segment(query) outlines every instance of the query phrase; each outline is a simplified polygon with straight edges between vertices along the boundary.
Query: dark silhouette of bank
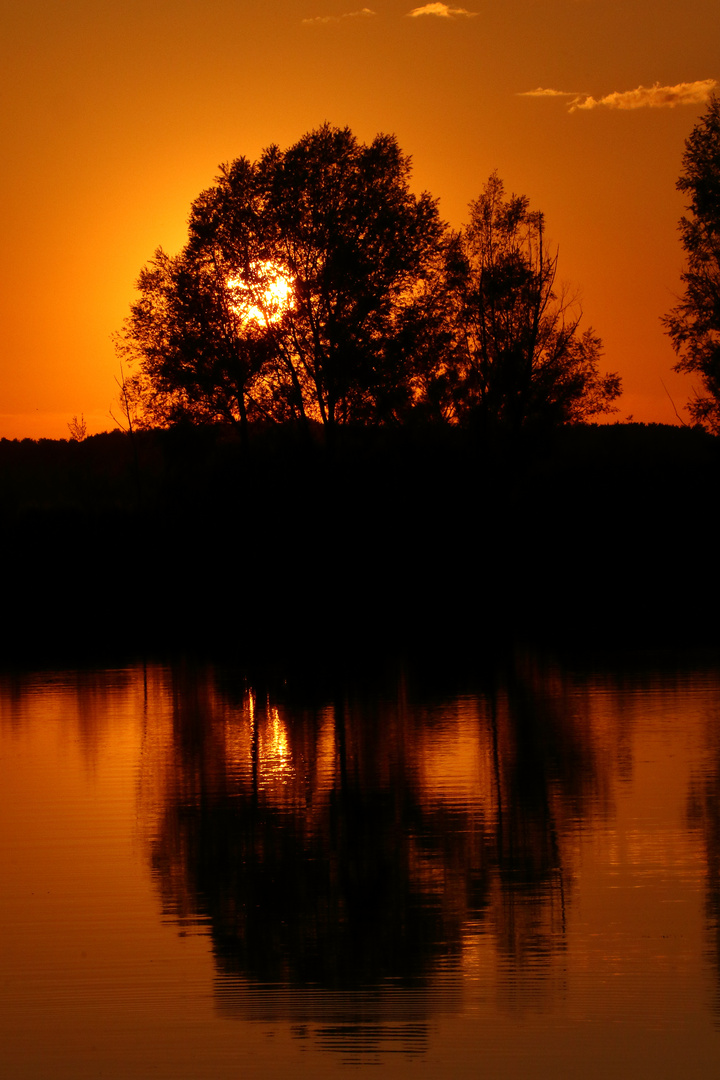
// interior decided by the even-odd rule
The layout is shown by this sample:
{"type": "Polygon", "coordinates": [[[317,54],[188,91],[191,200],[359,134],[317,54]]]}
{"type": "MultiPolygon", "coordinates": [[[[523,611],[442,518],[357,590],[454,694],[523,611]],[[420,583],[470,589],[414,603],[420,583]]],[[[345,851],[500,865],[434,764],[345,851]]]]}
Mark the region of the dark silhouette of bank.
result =
{"type": "Polygon", "coordinates": [[[121,432],[74,441],[0,442],[0,523],[5,569],[2,637],[6,654],[58,652],[235,649],[324,657],[442,643],[447,650],[482,649],[517,638],[634,646],[713,639],[718,596],[713,492],[718,483],[718,439],[700,429],[640,425],[566,426],[549,439],[534,436],[507,449],[477,442],[472,431],[451,427],[342,427],[330,453],[316,428],[313,442],[293,429],[275,424],[251,430],[251,454],[233,427],[189,425],[135,433],[134,444],[121,432]]]}

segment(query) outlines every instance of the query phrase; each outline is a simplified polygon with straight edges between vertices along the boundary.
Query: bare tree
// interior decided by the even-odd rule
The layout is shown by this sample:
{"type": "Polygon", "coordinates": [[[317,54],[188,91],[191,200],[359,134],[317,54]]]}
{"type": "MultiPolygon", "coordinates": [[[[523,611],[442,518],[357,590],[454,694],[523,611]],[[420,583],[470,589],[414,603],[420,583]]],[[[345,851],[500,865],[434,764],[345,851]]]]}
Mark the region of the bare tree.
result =
{"type": "Polygon", "coordinates": [[[87,435],[87,425],[84,419],[84,415],[81,413],[79,420],[76,414],[73,416],[71,421],[67,424],[71,441],[83,442],[87,435]]]}

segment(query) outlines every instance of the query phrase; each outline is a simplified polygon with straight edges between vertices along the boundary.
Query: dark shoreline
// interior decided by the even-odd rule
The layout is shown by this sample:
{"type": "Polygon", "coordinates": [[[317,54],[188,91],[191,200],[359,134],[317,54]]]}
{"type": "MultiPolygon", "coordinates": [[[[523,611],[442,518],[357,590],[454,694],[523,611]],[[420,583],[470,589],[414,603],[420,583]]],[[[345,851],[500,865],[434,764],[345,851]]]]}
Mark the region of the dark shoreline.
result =
{"type": "Polygon", "coordinates": [[[615,424],[561,429],[552,435],[485,445],[454,429],[347,431],[332,451],[284,429],[255,431],[247,453],[231,431],[210,428],[94,436],[82,442],[0,440],[0,519],[6,553],[1,648],[6,663],[174,652],[240,651],[313,658],[373,654],[402,647],[417,651],[493,650],[515,642],[615,650],[717,644],[720,590],[715,515],[720,469],[720,440],[696,429],[659,425],[615,424]]]}

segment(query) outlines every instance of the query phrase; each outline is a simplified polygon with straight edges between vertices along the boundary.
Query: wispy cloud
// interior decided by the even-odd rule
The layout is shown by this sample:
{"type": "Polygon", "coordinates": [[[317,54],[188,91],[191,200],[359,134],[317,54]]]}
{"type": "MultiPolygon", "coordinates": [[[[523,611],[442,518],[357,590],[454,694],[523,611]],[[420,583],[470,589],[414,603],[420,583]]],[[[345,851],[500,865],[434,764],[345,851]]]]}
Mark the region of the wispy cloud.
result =
{"type": "Polygon", "coordinates": [[[307,25],[312,24],[317,24],[338,23],[345,20],[369,17],[374,16],[375,12],[367,7],[363,9],[338,15],[322,16],[307,18],[303,19],[302,23],[307,25]]]}
{"type": "Polygon", "coordinates": [[[408,17],[433,16],[450,19],[457,17],[475,17],[478,13],[469,11],[463,8],[453,7],[441,2],[433,2],[413,9],[408,13],[408,17]]]}
{"type": "Polygon", "coordinates": [[[520,93],[516,96],[545,97],[578,97],[577,92],[566,92],[558,90],[538,87],[537,89],[520,93]]]}
{"type": "Polygon", "coordinates": [[[642,108],[673,108],[680,105],[692,105],[706,102],[717,85],[717,80],[707,79],[693,82],[680,83],[673,86],[661,86],[657,82],[651,87],[640,86],[636,89],[623,92],[614,92],[599,98],[589,96],[576,98],[570,105],[570,111],[604,108],[627,110],[642,108]]]}
{"type": "Polygon", "coordinates": [[[611,93],[599,98],[587,95],[541,87],[516,95],[531,97],[564,97],[574,99],[567,105],[570,112],[600,108],[631,110],[642,108],[673,108],[677,106],[699,104],[706,102],[719,84],[713,78],[667,86],[662,86],[657,82],[651,87],[640,86],[635,90],[611,93]]]}

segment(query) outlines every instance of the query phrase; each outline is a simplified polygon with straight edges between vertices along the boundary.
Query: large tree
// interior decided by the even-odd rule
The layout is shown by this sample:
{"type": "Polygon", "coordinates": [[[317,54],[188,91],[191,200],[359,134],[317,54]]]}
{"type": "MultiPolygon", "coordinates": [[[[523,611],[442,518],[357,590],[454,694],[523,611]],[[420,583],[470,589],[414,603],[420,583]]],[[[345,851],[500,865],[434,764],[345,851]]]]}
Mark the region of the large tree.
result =
{"type": "Polygon", "coordinates": [[[697,390],[688,407],[694,420],[720,434],[720,99],[712,96],[705,114],[686,141],[681,175],[677,182],[677,189],[689,198],[688,216],[683,216],[679,224],[682,245],[687,257],[687,267],[682,276],[685,289],[680,301],[663,320],[679,358],[675,370],[699,376],[703,392],[697,390]]]}
{"type": "Polygon", "coordinates": [[[502,181],[493,173],[478,199],[470,205],[470,222],[448,245],[444,323],[451,326],[450,341],[427,389],[445,415],[462,423],[515,430],[534,422],[571,423],[613,410],[621,389],[618,375],[600,373],[601,340],[590,330],[580,331],[581,310],[557,287],[557,251],[547,250],[542,213],[530,210],[528,198],[515,195],[506,198],[502,181]]]}
{"type": "Polygon", "coordinates": [[[174,259],[159,251],[139,279],[140,300],[132,307],[120,344],[135,365],[136,383],[158,418],[180,415],[240,418],[255,414],[318,420],[330,428],[345,422],[380,422],[399,417],[413,404],[413,380],[406,350],[398,345],[413,318],[420,318],[419,292],[445,233],[435,201],[427,193],[416,197],[409,189],[410,163],[392,136],[379,135],[368,145],[360,144],[349,130],[324,125],[284,152],[272,145],[255,164],[243,158],[223,167],[214,186],[199,196],[191,208],[188,244],[174,259]]]}

